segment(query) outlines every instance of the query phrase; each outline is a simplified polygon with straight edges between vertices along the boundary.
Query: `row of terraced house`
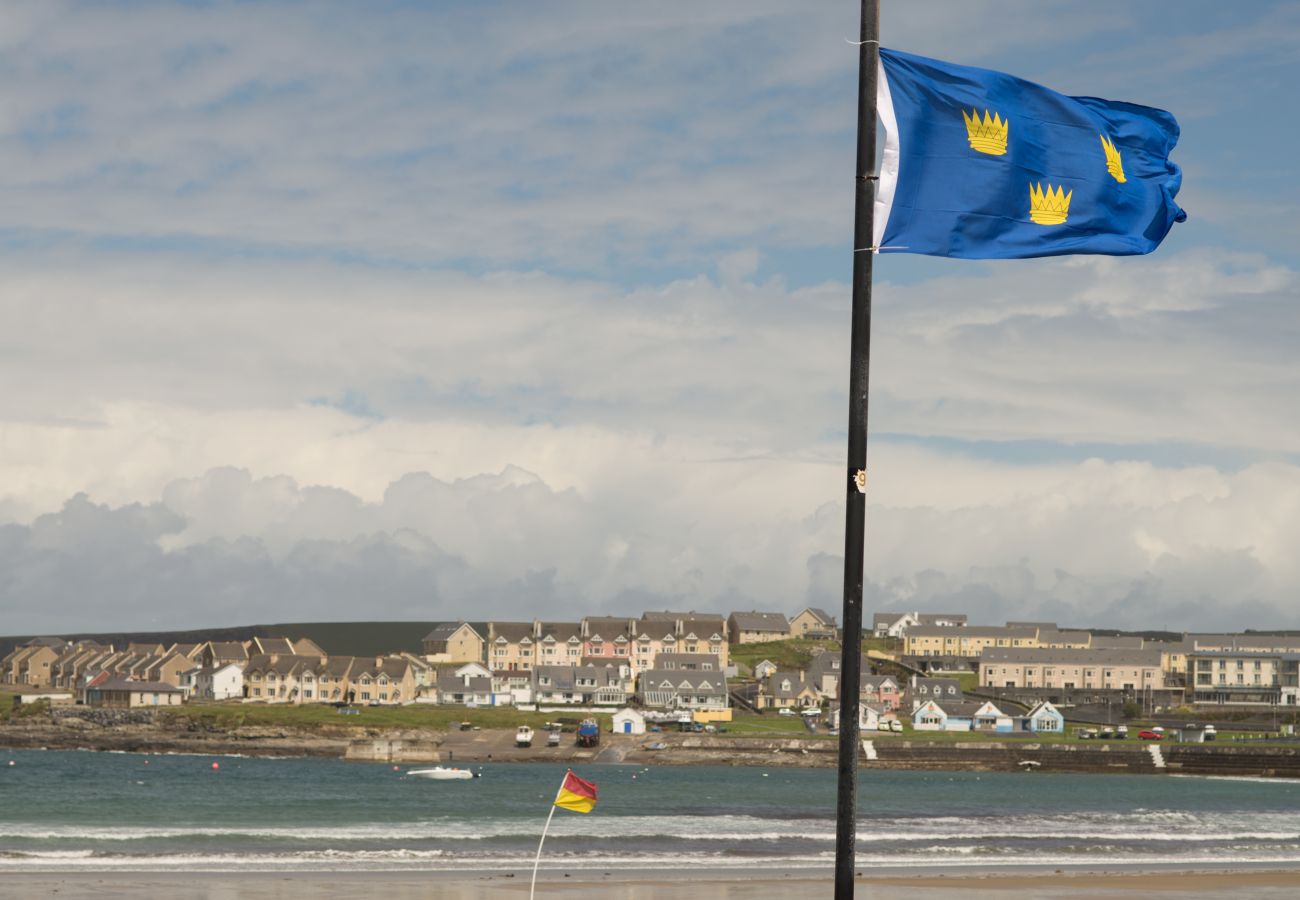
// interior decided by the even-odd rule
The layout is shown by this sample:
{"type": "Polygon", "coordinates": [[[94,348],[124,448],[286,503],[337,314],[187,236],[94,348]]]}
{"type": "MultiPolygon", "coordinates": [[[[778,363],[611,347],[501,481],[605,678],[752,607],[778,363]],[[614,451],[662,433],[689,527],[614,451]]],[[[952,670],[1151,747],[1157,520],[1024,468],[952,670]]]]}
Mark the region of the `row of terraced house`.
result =
{"type": "Polygon", "coordinates": [[[729,709],[727,675],[730,645],[799,637],[821,639],[835,637],[835,620],[819,609],[806,609],[790,620],[780,613],[741,612],[727,616],[689,612],[648,612],[639,617],[589,617],[577,622],[491,622],[479,627],[463,621],[441,624],[423,638],[423,654],[404,652],[367,657],[330,655],[309,639],[255,637],[242,641],[213,641],[172,645],[131,643],[122,650],[90,640],[36,639],[19,646],[0,661],[0,683],[98,706],[169,705],[191,699],[296,704],[310,703],[369,704],[446,703],[469,705],[546,704],[556,706],[617,706],[636,699],[646,705],[705,712],[729,709]]]}

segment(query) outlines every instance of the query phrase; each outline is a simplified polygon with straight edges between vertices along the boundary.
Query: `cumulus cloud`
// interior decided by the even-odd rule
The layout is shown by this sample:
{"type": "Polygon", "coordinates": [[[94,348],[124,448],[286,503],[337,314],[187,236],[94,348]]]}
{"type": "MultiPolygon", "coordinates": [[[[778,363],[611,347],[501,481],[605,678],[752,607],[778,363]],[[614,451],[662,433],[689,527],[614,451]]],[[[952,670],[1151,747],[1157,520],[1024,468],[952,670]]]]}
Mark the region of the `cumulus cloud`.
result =
{"type": "MultiPolygon", "coordinates": [[[[7,629],[233,623],[283,608],[285,617],[546,615],[663,605],[839,606],[847,334],[851,167],[856,24],[851,7],[760,2],[513,6],[509,16],[473,6],[258,5],[101,6],[50,1],[7,12],[0,50],[10,73],[0,97],[0,524],[0,606],[7,629]]],[[[1296,13],[1270,3],[1245,13],[1212,55],[1185,53],[1184,23],[1159,19],[1168,41],[1141,39],[1160,12],[1016,0],[1010,3],[913,4],[888,11],[889,41],[919,52],[1005,67],[1060,87],[1181,107],[1193,218],[1155,258],[948,265],[886,256],[877,260],[871,425],[870,603],[940,603],[982,614],[1104,624],[1271,624],[1293,620],[1296,464],[1300,456],[1297,276],[1283,221],[1296,188],[1263,158],[1242,166],[1237,133],[1270,134],[1251,106],[1295,42],[1296,13]],[[1129,94],[1140,61],[1142,96],[1129,94]]]]}
{"type": "MultiPolygon", "coordinates": [[[[700,609],[838,607],[843,507],[821,499],[837,478],[832,465],[810,471],[803,490],[771,481],[781,467],[765,460],[715,465],[697,482],[610,481],[588,491],[554,488],[518,467],[451,481],[416,472],[394,481],[374,503],[340,490],[226,468],[170,483],[155,502],[110,508],[78,494],[56,512],[0,528],[0,599],[10,630],[60,630],[313,619],[577,616],[671,605],[700,609]]],[[[983,621],[1041,617],[1076,625],[1177,629],[1300,624],[1292,599],[1300,585],[1300,568],[1284,536],[1300,529],[1300,468],[1268,463],[1228,475],[1206,468],[1162,469],[1147,464],[1089,461],[1078,465],[1014,467],[973,460],[955,461],[885,443],[879,470],[889,487],[873,497],[868,513],[867,604],[879,608],[922,606],[966,611],[983,621]],[[902,485],[929,481],[931,490],[908,490],[902,485]]]]}

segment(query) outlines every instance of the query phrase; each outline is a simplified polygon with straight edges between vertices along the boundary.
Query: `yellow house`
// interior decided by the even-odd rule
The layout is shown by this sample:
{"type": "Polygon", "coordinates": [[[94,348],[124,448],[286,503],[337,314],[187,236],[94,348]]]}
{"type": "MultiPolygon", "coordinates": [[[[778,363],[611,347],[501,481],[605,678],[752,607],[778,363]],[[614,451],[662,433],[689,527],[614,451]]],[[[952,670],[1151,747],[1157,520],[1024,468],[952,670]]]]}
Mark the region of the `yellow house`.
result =
{"type": "Polygon", "coordinates": [[[531,670],[537,664],[535,622],[490,622],[487,646],[487,666],[491,671],[531,670]]]}
{"type": "Polygon", "coordinates": [[[790,629],[789,633],[791,638],[826,639],[832,639],[836,637],[837,629],[835,618],[820,608],[804,608],[790,620],[790,629]]]}
{"type": "Polygon", "coordinates": [[[535,665],[561,665],[578,666],[581,662],[584,640],[580,623],[536,622],[535,627],[535,665]]]}
{"type": "Polygon", "coordinates": [[[470,625],[463,621],[440,624],[424,637],[422,642],[426,661],[434,663],[451,663],[484,662],[487,641],[470,625]]]}
{"type": "Polygon", "coordinates": [[[25,652],[18,654],[16,660],[10,664],[14,679],[12,683],[40,687],[52,686],[51,665],[61,656],[61,650],[44,644],[22,648],[25,652]]]}

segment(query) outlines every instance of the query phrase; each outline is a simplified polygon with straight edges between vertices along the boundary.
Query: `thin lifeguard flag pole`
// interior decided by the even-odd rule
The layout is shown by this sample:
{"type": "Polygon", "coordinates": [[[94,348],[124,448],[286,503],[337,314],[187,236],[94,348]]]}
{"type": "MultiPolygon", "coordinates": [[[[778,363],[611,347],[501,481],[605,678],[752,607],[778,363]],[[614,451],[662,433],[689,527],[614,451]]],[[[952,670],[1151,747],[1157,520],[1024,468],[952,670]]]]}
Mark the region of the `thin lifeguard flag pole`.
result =
{"type": "Polygon", "coordinates": [[[864,553],[865,495],[867,484],[867,441],[873,236],[874,172],[876,152],[876,99],[879,52],[879,0],[862,0],[859,43],[859,70],[855,213],[852,297],[848,436],[842,632],[842,659],[838,694],[840,707],[835,882],[835,899],[853,898],[855,867],[857,765],[858,759],[864,553]]]}
{"type": "Polygon", "coordinates": [[[530,887],[530,900],[533,900],[538,869],[544,841],[556,809],[558,808],[558,801],[566,783],[567,775],[571,768],[566,774],[566,779],[562,779],[560,785],[552,802],[540,840],[534,866],[530,887]]]}

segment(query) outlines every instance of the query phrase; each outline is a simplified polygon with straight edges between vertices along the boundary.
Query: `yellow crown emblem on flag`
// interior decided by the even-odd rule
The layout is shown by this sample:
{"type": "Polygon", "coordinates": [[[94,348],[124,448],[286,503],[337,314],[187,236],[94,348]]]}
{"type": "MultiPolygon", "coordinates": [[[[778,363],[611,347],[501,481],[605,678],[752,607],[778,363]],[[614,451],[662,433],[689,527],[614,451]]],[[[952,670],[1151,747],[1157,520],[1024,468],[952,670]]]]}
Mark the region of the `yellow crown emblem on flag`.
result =
{"type": "Polygon", "coordinates": [[[1065,194],[1060,186],[1054,188],[1049,184],[1045,192],[1040,183],[1036,185],[1030,184],[1030,217],[1033,222],[1042,225],[1057,225],[1062,224],[1067,220],[1072,193],[1065,194]]]}
{"type": "Polygon", "coordinates": [[[1104,135],[1099,135],[1105,156],[1107,170],[1118,183],[1125,183],[1126,179],[1123,169],[1121,155],[1113,143],[1104,135]]]}
{"type": "Polygon", "coordinates": [[[972,109],[970,116],[962,111],[967,130],[970,147],[980,152],[991,155],[1005,155],[1007,147],[1009,120],[1002,120],[996,111],[990,118],[989,110],[985,110],[982,121],[977,110],[972,109]]]}

